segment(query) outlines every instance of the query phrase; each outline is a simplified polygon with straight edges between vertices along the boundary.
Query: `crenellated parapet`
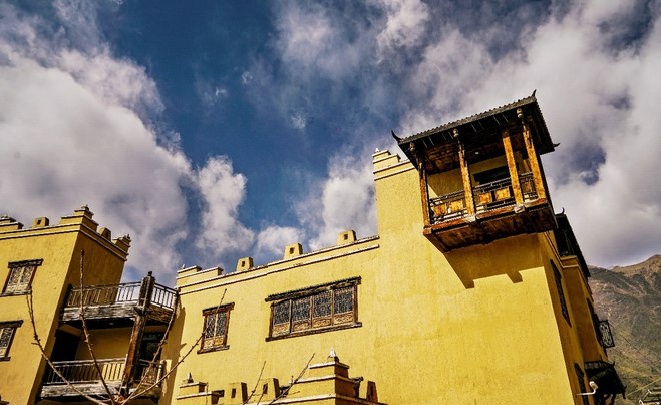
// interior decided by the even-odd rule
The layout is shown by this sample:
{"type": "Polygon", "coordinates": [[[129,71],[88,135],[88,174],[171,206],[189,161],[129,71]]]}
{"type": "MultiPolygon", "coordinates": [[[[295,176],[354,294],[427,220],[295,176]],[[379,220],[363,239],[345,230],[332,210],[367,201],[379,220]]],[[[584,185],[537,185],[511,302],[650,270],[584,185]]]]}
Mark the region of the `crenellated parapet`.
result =
{"type": "Polygon", "coordinates": [[[57,224],[51,224],[49,218],[44,216],[34,218],[30,227],[26,227],[20,222],[7,214],[0,216],[0,238],[24,237],[51,234],[64,233],[74,231],[81,231],[100,243],[107,245],[112,245],[113,250],[125,258],[130,247],[131,240],[129,235],[123,235],[112,240],[111,234],[111,230],[105,227],[99,227],[99,225],[93,218],[93,213],[86,204],[73,211],[71,215],[62,216],[57,224]]]}
{"type": "Polygon", "coordinates": [[[374,242],[378,237],[374,236],[358,239],[355,231],[350,229],[338,233],[336,245],[312,251],[306,252],[301,242],[294,242],[284,246],[282,259],[259,265],[255,265],[253,257],[248,256],[238,259],[235,271],[226,273],[220,266],[204,269],[199,266],[182,266],[177,273],[177,286],[189,286],[202,284],[210,281],[240,277],[250,278],[259,276],[273,271],[281,271],[292,267],[296,267],[353,253],[357,250],[370,249],[374,247],[374,242]],[[369,245],[368,248],[362,245],[369,245]]]}

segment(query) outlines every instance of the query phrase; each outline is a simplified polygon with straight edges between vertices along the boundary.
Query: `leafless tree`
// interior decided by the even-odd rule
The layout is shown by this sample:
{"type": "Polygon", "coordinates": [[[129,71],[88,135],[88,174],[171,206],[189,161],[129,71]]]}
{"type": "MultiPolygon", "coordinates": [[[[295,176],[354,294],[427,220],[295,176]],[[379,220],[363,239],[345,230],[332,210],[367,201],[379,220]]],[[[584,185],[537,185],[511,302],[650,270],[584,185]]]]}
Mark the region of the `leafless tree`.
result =
{"type": "MultiPolygon", "coordinates": [[[[176,302],[166,329],[148,366],[147,370],[143,372],[132,393],[127,387],[121,387],[116,393],[109,387],[93,348],[85,313],[85,300],[82,294],[79,300],[79,312],[85,343],[104,393],[97,395],[91,395],[83,391],[60,372],[47,353],[39,335],[35,324],[34,307],[32,289],[26,295],[28,311],[33,333],[33,344],[38,347],[41,355],[55,375],[70,389],[80,396],[97,405],[125,405],[160,385],[165,380],[182,364],[201,343],[205,336],[206,328],[203,329],[199,337],[168,371],[155,379],[151,379],[158,358],[173,326],[176,315],[178,300],[176,302]]],[[[268,403],[270,405],[287,396],[302,377],[314,358],[313,354],[296,378],[292,378],[289,385],[282,390],[277,397],[268,403]]],[[[81,291],[85,291],[84,276],[84,250],[81,250],[80,258],[79,279],[81,291]]],[[[266,362],[262,366],[255,386],[244,404],[248,404],[255,396],[265,368],[266,362]]],[[[225,289],[216,308],[218,312],[223,304],[227,289],[225,289]]],[[[261,403],[264,393],[257,399],[257,404],[261,403]]],[[[131,342],[132,345],[138,342],[131,342]]]]}
{"type": "MultiPolygon", "coordinates": [[[[95,354],[91,342],[89,331],[85,317],[85,300],[81,298],[79,302],[79,311],[85,342],[100,382],[103,388],[103,395],[90,395],[82,391],[59,371],[47,353],[39,335],[35,324],[34,307],[32,289],[26,295],[28,311],[33,333],[33,344],[38,347],[41,355],[55,375],[69,388],[77,394],[94,404],[103,405],[124,405],[159,385],[173,373],[186,359],[201,342],[205,335],[205,329],[182,357],[165,373],[153,381],[149,378],[152,374],[153,369],[171,330],[176,316],[176,303],[165,332],[159,343],[147,370],[143,372],[135,390],[131,392],[121,389],[117,392],[113,392],[108,385],[95,354]],[[124,396],[125,392],[129,394],[124,396]]],[[[79,279],[81,291],[84,291],[84,250],[81,249],[79,279]]],[[[225,289],[219,301],[217,311],[221,307],[227,290],[225,289]]]]}

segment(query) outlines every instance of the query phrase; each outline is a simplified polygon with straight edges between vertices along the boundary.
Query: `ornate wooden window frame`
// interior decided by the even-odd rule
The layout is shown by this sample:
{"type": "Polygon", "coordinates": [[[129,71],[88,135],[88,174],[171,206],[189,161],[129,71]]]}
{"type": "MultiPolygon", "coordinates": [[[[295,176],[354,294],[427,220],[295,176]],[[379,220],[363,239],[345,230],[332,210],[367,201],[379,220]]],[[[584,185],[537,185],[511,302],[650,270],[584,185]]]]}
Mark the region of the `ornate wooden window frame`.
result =
{"type": "Polygon", "coordinates": [[[234,308],[234,303],[228,303],[218,307],[208,308],[203,311],[204,320],[203,327],[204,336],[202,339],[198,354],[230,349],[227,342],[230,319],[230,313],[234,308]],[[217,328],[220,315],[224,320],[224,329],[221,334],[217,328]]]}
{"type": "Polygon", "coordinates": [[[354,277],[276,294],[269,295],[264,301],[271,302],[271,314],[269,324],[269,336],[265,339],[268,341],[358,327],[363,326],[358,320],[358,311],[357,288],[361,281],[361,277],[354,277]]]}
{"type": "Polygon", "coordinates": [[[10,322],[0,322],[0,361],[10,361],[9,352],[13,340],[16,334],[16,330],[22,325],[23,321],[14,321],[10,322]]]}
{"type": "Polygon", "coordinates": [[[31,284],[37,269],[42,263],[44,259],[34,259],[30,260],[26,260],[10,262],[8,264],[9,272],[2,292],[0,295],[15,295],[27,293],[31,288],[31,284]]]}

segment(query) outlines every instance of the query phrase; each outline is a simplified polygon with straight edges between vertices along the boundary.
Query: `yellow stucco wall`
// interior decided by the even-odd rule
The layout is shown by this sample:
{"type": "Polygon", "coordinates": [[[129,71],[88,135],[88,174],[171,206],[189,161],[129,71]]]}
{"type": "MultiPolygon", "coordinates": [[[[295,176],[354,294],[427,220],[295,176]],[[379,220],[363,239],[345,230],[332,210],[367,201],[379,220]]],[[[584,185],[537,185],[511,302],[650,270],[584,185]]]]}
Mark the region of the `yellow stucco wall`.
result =
{"type": "MultiPolygon", "coordinates": [[[[245,382],[251,390],[260,378],[278,378],[283,385],[300,372],[313,354],[313,363],[324,362],[331,347],[350,368],[349,375],[367,380],[375,381],[380,402],[391,404],[582,404],[573,364],[606,357],[590,333],[586,310],[590,293],[575,260],[559,257],[552,233],[520,235],[442,253],[422,235],[423,222],[418,173],[411,165],[386,151],[374,154],[374,166],[378,235],[290,257],[228,274],[217,268],[203,270],[196,267],[181,270],[176,280],[181,292],[180,310],[161,358],[167,360],[168,370],[190,350],[203,332],[203,311],[220,305],[232,303],[226,350],[198,354],[198,346],[164,383],[160,404],[190,403],[176,400],[181,382],[190,373],[195,382],[206,383],[209,391],[225,389],[233,383],[245,382]],[[274,340],[269,338],[271,303],[265,300],[269,295],[360,276],[357,292],[357,327],[274,340]],[[551,261],[560,268],[571,322],[564,320],[551,261]]],[[[52,349],[59,314],[68,284],[79,285],[80,250],[85,249],[85,284],[119,283],[127,246],[100,236],[88,210],[78,210],[55,226],[20,229],[0,225],[0,263],[43,258],[32,282],[37,329],[49,353],[52,349]]],[[[19,404],[33,402],[45,367],[33,342],[24,294],[0,296],[4,310],[0,322],[24,320],[12,343],[9,361],[0,361],[0,394],[3,400],[19,404]]],[[[91,331],[96,358],[121,358],[126,354],[130,327],[91,331]]],[[[494,159],[473,167],[478,171],[501,165],[503,160],[494,159]]],[[[91,357],[82,343],[75,358],[83,360],[91,357]]],[[[8,269],[1,265],[0,280],[7,280],[8,269]]]]}
{"type": "MultiPolygon", "coordinates": [[[[73,215],[62,218],[61,222],[50,226],[19,229],[17,225],[6,224],[0,227],[0,282],[4,288],[9,273],[8,262],[42,258],[43,262],[36,270],[31,284],[34,307],[34,316],[37,332],[48,354],[52,351],[60,311],[68,284],[79,285],[80,250],[85,248],[85,284],[119,282],[128,247],[121,242],[115,243],[97,234],[97,225],[91,218],[91,213],[86,210],[77,210],[73,215]]],[[[45,365],[38,349],[33,343],[33,332],[27,307],[27,294],[0,295],[0,322],[24,321],[17,330],[10,348],[8,361],[0,361],[0,396],[11,404],[27,404],[33,402],[41,381],[45,365]]]]}
{"type": "Polygon", "coordinates": [[[385,152],[375,154],[375,183],[379,234],[348,245],[338,246],[222,276],[210,272],[209,278],[194,270],[183,271],[179,280],[182,307],[170,340],[182,344],[169,346],[167,354],[176,358],[187,352],[203,331],[203,309],[216,307],[224,293],[223,303],[234,303],[228,331],[227,350],[198,354],[196,348],[168,382],[161,404],[176,403],[179,382],[190,372],[195,381],[207,382],[209,391],[223,389],[231,382],[245,382],[252,388],[264,364],[263,377],[276,377],[285,382],[300,372],[312,354],[320,362],[333,347],[343,363],[351,365],[350,375],[376,381],[380,401],[392,404],[494,404],[577,404],[573,367],[577,346],[575,334],[558,319],[557,299],[548,264],[553,252],[550,238],[544,234],[523,235],[442,253],[423,237],[418,175],[408,162],[402,162],[385,152]],[[357,276],[361,278],[358,288],[358,317],[361,327],[269,341],[270,303],[264,299],[273,294],[357,276]]]}

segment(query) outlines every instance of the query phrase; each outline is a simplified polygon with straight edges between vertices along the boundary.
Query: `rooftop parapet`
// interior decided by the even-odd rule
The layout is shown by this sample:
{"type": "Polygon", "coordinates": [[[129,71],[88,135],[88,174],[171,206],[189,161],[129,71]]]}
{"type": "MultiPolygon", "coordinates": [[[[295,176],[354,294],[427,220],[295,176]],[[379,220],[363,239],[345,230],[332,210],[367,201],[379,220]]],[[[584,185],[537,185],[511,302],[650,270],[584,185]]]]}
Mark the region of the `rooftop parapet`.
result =
{"type": "Polygon", "coordinates": [[[1,216],[0,217],[0,232],[19,230],[23,228],[23,224],[17,221],[13,218],[7,215],[3,215],[1,216]]]}
{"type": "Polygon", "coordinates": [[[74,210],[73,214],[69,216],[62,216],[59,225],[77,224],[82,224],[95,231],[97,231],[98,223],[92,219],[93,213],[89,209],[87,205],[84,205],[78,209],[74,210]]]}
{"type": "Polygon", "coordinates": [[[303,252],[302,244],[300,243],[292,243],[294,244],[290,244],[285,247],[284,254],[283,258],[286,259],[298,256],[299,256],[304,253],[303,252]]]}
{"type": "Polygon", "coordinates": [[[238,260],[236,268],[236,271],[244,271],[254,267],[254,262],[253,258],[248,256],[249,257],[244,257],[238,260]]]}
{"type": "Polygon", "coordinates": [[[73,230],[70,226],[81,225],[100,236],[99,240],[104,239],[111,243],[123,252],[124,259],[129,250],[131,240],[128,235],[124,235],[115,239],[111,239],[111,231],[104,227],[98,228],[98,223],[92,219],[93,215],[86,204],[80,208],[74,211],[72,215],[61,217],[59,224],[51,225],[49,218],[44,216],[34,218],[30,227],[25,229],[22,223],[7,215],[0,216],[0,233],[14,233],[21,230],[21,235],[37,235],[44,233],[62,232],[64,227],[67,231],[73,230]]]}
{"type": "Polygon", "coordinates": [[[378,148],[372,156],[372,158],[374,173],[381,169],[387,168],[400,162],[400,158],[396,153],[395,155],[391,154],[389,150],[385,150],[381,151],[378,148]]]}

